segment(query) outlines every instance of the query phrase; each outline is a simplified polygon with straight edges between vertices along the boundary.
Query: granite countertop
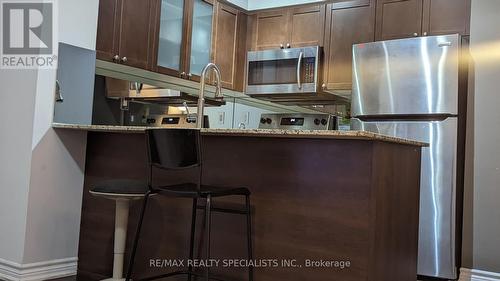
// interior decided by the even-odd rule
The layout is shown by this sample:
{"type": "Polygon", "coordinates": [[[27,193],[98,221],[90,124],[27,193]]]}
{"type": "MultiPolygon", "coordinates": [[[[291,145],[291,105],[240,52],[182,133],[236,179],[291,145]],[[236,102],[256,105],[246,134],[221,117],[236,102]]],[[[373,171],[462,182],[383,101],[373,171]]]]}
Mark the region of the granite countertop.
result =
{"type": "MultiPolygon", "coordinates": [[[[331,131],[315,130],[293,130],[271,129],[201,129],[202,135],[246,136],[253,137],[278,137],[297,138],[338,139],[369,140],[374,140],[425,147],[427,143],[379,134],[363,131],[339,131],[335,130],[331,131]]],[[[142,133],[147,129],[151,129],[151,127],[139,126],[123,126],[101,125],[89,125],[69,124],[53,123],[53,128],[64,129],[72,129],[101,132],[132,133],[142,133]]]]}

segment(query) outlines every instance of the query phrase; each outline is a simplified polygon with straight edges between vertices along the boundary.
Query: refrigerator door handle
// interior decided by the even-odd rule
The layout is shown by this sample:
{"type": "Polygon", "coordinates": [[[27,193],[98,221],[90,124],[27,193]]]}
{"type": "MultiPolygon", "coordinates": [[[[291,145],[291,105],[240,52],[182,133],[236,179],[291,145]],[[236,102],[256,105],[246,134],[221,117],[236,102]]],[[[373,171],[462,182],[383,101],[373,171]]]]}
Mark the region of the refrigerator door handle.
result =
{"type": "Polygon", "coordinates": [[[450,47],[452,46],[452,42],[442,42],[444,43],[440,43],[439,42],[438,47],[450,47]]]}

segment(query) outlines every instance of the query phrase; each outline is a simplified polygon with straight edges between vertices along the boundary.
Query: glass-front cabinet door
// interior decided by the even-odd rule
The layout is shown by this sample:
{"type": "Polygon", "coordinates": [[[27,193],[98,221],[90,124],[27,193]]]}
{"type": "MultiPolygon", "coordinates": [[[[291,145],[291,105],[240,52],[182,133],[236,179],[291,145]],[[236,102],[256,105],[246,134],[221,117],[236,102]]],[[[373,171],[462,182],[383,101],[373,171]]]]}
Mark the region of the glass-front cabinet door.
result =
{"type": "Polygon", "coordinates": [[[203,69],[211,60],[211,49],[212,31],[213,9],[213,5],[207,1],[201,0],[194,0],[193,7],[191,38],[191,49],[189,66],[190,74],[200,76],[203,69]]]}
{"type": "Polygon", "coordinates": [[[187,79],[192,79],[198,81],[202,70],[211,60],[212,23],[213,19],[213,5],[210,0],[161,0],[161,9],[159,18],[157,67],[158,71],[165,74],[177,76],[187,79]]]}
{"type": "Polygon", "coordinates": [[[183,44],[185,40],[184,24],[185,18],[185,0],[161,0],[161,7],[159,28],[158,35],[158,46],[157,65],[160,72],[172,75],[180,75],[183,70],[184,51],[183,44]]]}

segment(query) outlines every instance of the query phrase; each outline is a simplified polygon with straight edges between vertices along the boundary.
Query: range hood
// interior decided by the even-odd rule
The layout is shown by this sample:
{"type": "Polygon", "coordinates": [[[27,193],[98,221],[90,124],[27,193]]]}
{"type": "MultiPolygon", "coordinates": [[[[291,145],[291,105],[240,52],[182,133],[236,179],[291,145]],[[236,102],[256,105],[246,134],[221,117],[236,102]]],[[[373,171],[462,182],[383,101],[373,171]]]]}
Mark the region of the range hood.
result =
{"type": "Polygon", "coordinates": [[[317,105],[323,105],[346,104],[350,104],[350,95],[342,95],[324,92],[318,92],[320,93],[304,94],[291,94],[291,93],[279,95],[274,94],[266,95],[262,94],[258,95],[252,95],[252,97],[284,105],[308,106],[317,105]]]}
{"type": "MultiPolygon", "coordinates": [[[[109,98],[116,98],[161,104],[167,104],[171,106],[181,106],[185,103],[189,106],[195,106],[198,100],[197,96],[192,95],[176,90],[162,88],[145,84],[112,78],[110,77],[106,77],[106,96],[109,98]]],[[[223,100],[205,97],[205,104],[209,106],[220,106],[226,104],[223,100]]]]}

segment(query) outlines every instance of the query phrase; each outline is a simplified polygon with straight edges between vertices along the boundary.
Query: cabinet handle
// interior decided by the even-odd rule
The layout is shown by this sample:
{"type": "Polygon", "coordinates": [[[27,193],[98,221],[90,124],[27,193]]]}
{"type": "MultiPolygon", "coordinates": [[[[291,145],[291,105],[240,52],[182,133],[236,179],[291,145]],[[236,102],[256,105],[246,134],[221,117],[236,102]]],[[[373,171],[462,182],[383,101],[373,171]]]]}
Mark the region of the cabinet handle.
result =
{"type": "Polygon", "coordinates": [[[287,43],[286,47],[288,48],[292,48],[291,47],[290,43],[287,43]]]}
{"type": "Polygon", "coordinates": [[[189,79],[194,75],[192,73],[188,73],[187,75],[189,79]]]}
{"type": "Polygon", "coordinates": [[[413,36],[416,37],[418,36],[418,33],[413,33],[413,36]]]}
{"type": "Polygon", "coordinates": [[[427,32],[425,32],[424,31],[423,36],[427,36],[427,32]]]}
{"type": "Polygon", "coordinates": [[[126,58],[128,57],[123,57],[121,60],[122,63],[126,63],[128,59],[126,58]]]}
{"type": "Polygon", "coordinates": [[[114,63],[115,62],[118,62],[120,59],[119,55],[115,55],[113,58],[114,63]]]}
{"type": "Polygon", "coordinates": [[[325,83],[324,82],[321,86],[323,90],[326,90],[327,88],[325,83]]]}
{"type": "Polygon", "coordinates": [[[284,49],[284,45],[282,44],[280,44],[280,49],[284,49]]]}

